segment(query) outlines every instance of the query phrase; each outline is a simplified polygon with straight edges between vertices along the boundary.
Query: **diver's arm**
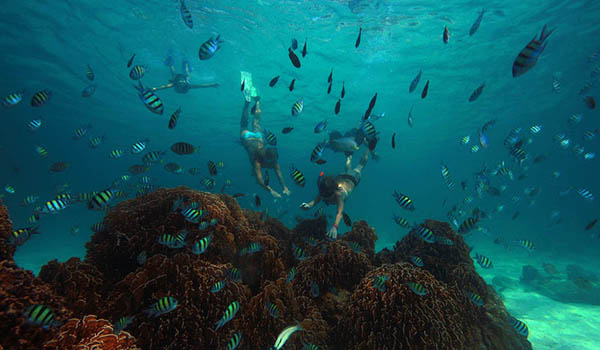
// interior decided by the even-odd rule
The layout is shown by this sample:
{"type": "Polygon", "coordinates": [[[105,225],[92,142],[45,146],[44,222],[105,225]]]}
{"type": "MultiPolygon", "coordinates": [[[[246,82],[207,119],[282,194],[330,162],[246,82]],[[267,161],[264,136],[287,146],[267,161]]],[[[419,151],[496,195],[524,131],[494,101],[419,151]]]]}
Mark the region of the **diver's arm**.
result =
{"type": "Polygon", "coordinates": [[[284,194],[289,195],[290,192],[285,183],[283,177],[280,167],[279,163],[277,162],[275,165],[275,171],[278,178],[279,182],[283,188],[283,190],[284,194]]]}
{"type": "Polygon", "coordinates": [[[337,212],[333,226],[337,229],[338,226],[340,222],[343,217],[344,201],[341,194],[337,193],[336,195],[337,199],[337,212]]]}
{"type": "Polygon", "coordinates": [[[255,161],[253,166],[255,173],[256,178],[259,185],[264,188],[268,191],[275,197],[280,197],[279,193],[273,190],[270,186],[265,184],[262,174],[261,167],[260,163],[257,161],[255,161]]]}
{"type": "Polygon", "coordinates": [[[305,209],[309,209],[313,207],[321,201],[321,197],[318,193],[314,200],[311,201],[307,203],[302,203],[300,206],[300,208],[305,209]]]}
{"type": "Polygon", "coordinates": [[[218,87],[219,85],[219,83],[214,82],[216,83],[202,84],[189,84],[189,88],[192,89],[199,88],[203,88],[218,87]]]}
{"type": "Polygon", "coordinates": [[[150,88],[151,91],[155,91],[169,88],[173,87],[173,83],[171,83],[157,87],[153,88],[150,88]]]}

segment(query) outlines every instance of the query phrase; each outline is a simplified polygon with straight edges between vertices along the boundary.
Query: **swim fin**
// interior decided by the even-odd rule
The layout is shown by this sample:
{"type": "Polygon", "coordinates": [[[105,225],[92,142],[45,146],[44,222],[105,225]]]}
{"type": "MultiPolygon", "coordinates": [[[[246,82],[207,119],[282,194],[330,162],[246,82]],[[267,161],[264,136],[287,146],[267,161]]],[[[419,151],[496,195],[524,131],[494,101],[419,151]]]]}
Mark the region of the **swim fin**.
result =
{"type": "Polygon", "coordinates": [[[240,71],[240,84],[244,83],[244,88],[243,92],[245,100],[249,102],[255,97],[258,96],[256,88],[253,86],[252,79],[252,74],[248,72],[242,71],[240,71]]]}

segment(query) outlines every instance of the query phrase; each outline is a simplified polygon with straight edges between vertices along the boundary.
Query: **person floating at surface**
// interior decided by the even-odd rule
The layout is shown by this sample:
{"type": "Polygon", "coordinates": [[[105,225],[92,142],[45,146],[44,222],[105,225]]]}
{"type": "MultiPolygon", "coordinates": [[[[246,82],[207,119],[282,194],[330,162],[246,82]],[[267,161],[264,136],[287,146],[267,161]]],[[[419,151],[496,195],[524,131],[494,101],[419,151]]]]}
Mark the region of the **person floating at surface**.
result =
{"type": "Polygon", "coordinates": [[[282,196],[272,188],[269,184],[265,183],[262,172],[262,168],[269,169],[274,169],[280,184],[283,188],[283,193],[290,196],[290,192],[285,184],[278,160],[278,153],[276,148],[265,148],[265,137],[262,132],[262,128],[260,124],[261,109],[260,108],[260,99],[257,95],[250,98],[255,100],[255,104],[252,108],[253,113],[252,132],[248,128],[249,110],[250,102],[248,98],[245,101],[242,113],[240,125],[240,135],[241,141],[247,153],[253,169],[253,174],[256,178],[258,184],[264,188],[277,198],[282,196]]]}
{"type": "Polygon", "coordinates": [[[352,154],[347,155],[345,167],[346,167],[345,173],[335,176],[320,176],[317,183],[319,191],[315,199],[308,203],[304,202],[299,206],[303,209],[309,209],[322,200],[327,204],[337,204],[337,211],[334,223],[326,235],[332,239],[336,239],[338,226],[343,217],[344,203],[349,196],[360,182],[362,175],[362,171],[370,156],[371,151],[368,147],[360,160],[358,165],[352,170],[351,167],[352,154]]]}
{"type": "Polygon", "coordinates": [[[175,92],[183,94],[187,93],[190,89],[203,88],[217,87],[220,85],[217,83],[201,84],[190,84],[190,70],[189,63],[185,59],[182,63],[183,69],[186,73],[176,73],[172,56],[168,56],[165,62],[165,64],[169,66],[171,71],[171,78],[168,84],[153,88],[150,90],[155,91],[170,88],[174,88],[175,92]]]}

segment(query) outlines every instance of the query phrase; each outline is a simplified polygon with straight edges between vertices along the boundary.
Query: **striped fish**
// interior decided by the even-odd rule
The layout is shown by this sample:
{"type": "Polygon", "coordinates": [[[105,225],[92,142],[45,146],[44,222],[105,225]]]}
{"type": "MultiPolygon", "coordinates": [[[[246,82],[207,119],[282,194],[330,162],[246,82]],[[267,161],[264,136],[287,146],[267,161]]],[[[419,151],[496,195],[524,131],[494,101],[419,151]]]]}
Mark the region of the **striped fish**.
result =
{"type": "Polygon", "coordinates": [[[137,142],[132,145],[130,150],[131,154],[138,154],[144,151],[146,148],[148,140],[142,140],[137,142]]]}
{"type": "Polygon", "coordinates": [[[42,119],[33,119],[35,120],[31,120],[27,125],[27,126],[31,131],[35,131],[41,127],[42,125],[42,119]]]}
{"type": "Polygon", "coordinates": [[[17,246],[23,245],[31,236],[33,234],[39,234],[38,229],[38,227],[27,227],[29,228],[24,228],[15,230],[10,234],[9,241],[10,244],[17,246]]]}
{"type": "Polygon", "coordinates": [[[511,317],[510,322],[512,326],[517,332],[519,334],[527,338],[529,334],[528,327],[525,323],[513,317],[511,317]]]}
{"type": "Polygon", "coordinates": [[[189,143],[185,142],[177,142],[172,145],[170,149],[175,153],[179,155],[189,155],[194,153],[198,151],[198,147],[196,147],[189,143]]]}
{"type": "Polygon", "coordinates": [[[42,214],[43,213],[47,213],[54,214],[66,208],[67,207],[67,203],[63,202],[65,201],[55,199],[50,201],[46,202],[41,209],[42,214]]]}
{"type": "Polygon", "coordinates": [[[25,206],[33,204],[39,199],[39,196],[35,195],[29,195],[24,198],[22,204],[21,202],[21,206],[25,206]]]}
{"type": "Polygon", "coordinates": [[[1,103],[6,108],[15,106],[22,101],[23,97],[24,91],[20,91],[20,92],[11,93],[3,98],[1,103]]]}
{"type": "Polygon", "coordinates": [[[239,270],[237,268],[233,267],[226,270],[226,277],[230,280],[236,282],[241,282],[242,280],[241,274],[239,270]]]}
{"type": "Polygon", "coordinates": [[[92,197],[92,198],[88,203],[88,209],[92,210],[96,209],[97,210],[105,209],[114,196],[113,190],[109,188],[109,189],[104,190],[99,192],[92,197]]]}
{"type": "Polygon", "coordinates": [[[159,236],[158,241],[159,244],[167,246],[169,248],[176,249],[184,247],[186,245],[185,240],[186,237],[188,232],[187,231],[183,231],[180,233],[176,235],[178,236],[176,236],[169,234],[163,234],[159,236]]]}
{"type": "Polygon", "coordinates": [[[276,304],[273,303],[266,300],[265,305],[270,315],[274,318],[278,318],[280,314],[279,310],[276,304]]]}
{"type": "Polygon", "coordinates": [[[528,240],[515,240],[514,243],[530,251],[536,250],[534,245],[533,242],[532,242],[528,240]]]}
{"type": "Polygon", "coordinates": [[[319,143],[313,150],[311,153],[311,157],[310,158],[311,162],[314,162],[320,159],[323,153],[324,149],[323,143],[319,143]]]}
{"type": "Polygon", "coordinates": [[[427,294],[427,290],[424,286],[419,283],[415,282],[407,282],[406,284],[411,291],[420,296],[423,296],[427,294]]]}
{"type": "Polygon", "coordinates": [[[145,66],[139,65],[135,65],[135,66],[131,68],[129,76],[132,80],[139,80],[144,76],[145,72],[145,66]]]}
{"type": "Polygon", "coordinates": [[[96,148],[100,146],[103,142],[105,140],[105,136],[99,137],[95,136],[97,137],[90,137],[89,140],[89,146],[92,148],[96,148]]]}
{"type": "Polygon", "coordinates": [[[412,211],[416,210],[415,209],[412,200],[407,196],[403,194],[396,191],[394,191],[393,196],[398,204],[403,208],[412,211]]]}
{"type": "Polygon", "coordinates": [[[42,146],[35,146],[35,152],[42,158],[44,158],[48,157],[48,151],[42,146]]]}
{"type": "Polygon", "coordinates": [[[157,317],[172,311],[176,309],[178,305],[178,300],[173,297],[163,297],[158,299],[155,303],[144,311],[148,317],[157,317]]]}
{"type": "Polygon", "coordinates": [[[298,186],[303,187],[305,186],[305,178],[302,172],[297,169],[293,164],[291,167],[291,176],[293,180],[298,186]]]}
{"type": "Polygon", "coordinates": [[[286,277],[286,283],[290,283],[295,277],[296,275],[296,271],[295,267],[292,267],[288,273],[286,277]]]}
{"type": "Polygon", "coordinates": [[[208,161],[207,164],[208,170],[210,175],[212,176],[216,176],[217,174],[217,168],[216,164],[212,161],[208,161]]]}
{"type": "Polygon", "coordinates": [[[424,262],[423,261],[420,257],[416,256],[412,256],[410,259],[413,264],[419,267],[423,267],[424,266],[424,262]]]}
{"type": "Polygon", "coordinates": [[[52,92],[50,90],[46,89],[38,92],[33,95],[30,103],[32,107],[40,107],[44,105],[50,98],[52,96],[52,92]]]}
{"type": "Polygon", "coordinates": [[[546,40],[552,33],[554,29],[547,31],[547,25],[544,26],[541,33],[539,39],[534,38],[523,48],[514,61],[512,69],[512,76],[515,77],[521,76],[534,67],[537,61],[547,45],[546,40]]]}
{"type": "Polygon", "coordinates": [[[207,177],[201,181],[201,185],[205,187],[208,190],[212,189],[215,185],[216,183],[214,179],[210,178],[207,177]]]}
{"type": "Polygon", "coordinates": [[[292,244],[292,250],[293,254],[296,259],[301,261],[306,259],[307,257],[306,253],[305,252],[302,248],[293,243],[292,244]]]}
{"type": "Polygon", "coordinates": [[[587,200],[589,201],[593,201],[594,199],[594,195],[588,190],[584,188],[580,188],[577,193],[582,197],[587,200]]]}
{"type": "Polygon", "coordinates": [[[454,242],[448,238],[440,236],[435,236],[435,242],[443,245],[452,246],[454,245],[454,242]]]}
{"type": "Polygon", "coordinates": [[[185,5],[184,0],[180,0],[180,10],[182,19],[186,26],[188,26],[191,30],[193,27],[193,23],[192,16],[190,12],[185,5]]]}
{"type": "Polygon", "coordinates": [[[124,316],[126,317],[121,317],[113,326],[113,332],[116,336],[117,335],[131,323],[135,318],[135,316],[124,316]]]}
{"type": "Polygon", "coordinates": [[[373,281],[373,286],[377,289],[382,292],[385,292],[387,289],[387,283],[385,283],[389,280],[389,276],[383,275],[378,275],[380,276],[376,276],[373,281]]]}
{"type": "Polygon", "coordinates": [[[241,331],[238,331],[234,333],[232,337],[228,343],[226,347],[226,350],[233,350],[237,348],[240,343],[242,336],[242,335],[241,331]]]}
{"type": "Polygon", "coordinates": [[[115,149],[110,152],[109,157],[111,159],[118,159],[122,157],[124,153],[123,150],[119,149],[115,149]]]}
{"type": "Polygon", "coordinates": [[[303,98],[294,103],[292,107],[292,111],[291,112],[292,116],[297,116],[301,113],[302,113],[304,105],[304,101],[303,98]]]}
{"type": "Polygon", "coordinates": [[[361,128],[362,132],[363,131],[366,136],[366,138],[370,139],[374,137],[376,135],[376,131],[375,127],[370,121],[366,120],[362,123],[361,128]]]}
{"type": "Polygon", "coordinates": [[[194,223],[198,223],[200,219],[204,214],[202,209],[198,209],[189,207],[182,210],[181,213],[188,222],[194,223]]]}
{"type": "Polygon", "coordinates": [[[484,256],[477,253],[476,254],[475,258],[480,266],[484,268],[488,269],[493,267],[492,261],[488,258],[484,256]]]}
{"type": "Polygon", "coordinates": [[[158,162],[165,153],[166,152],[158,151],[150,151],[143,156],[142,161],[147,164],[149,163],[151,163],[149,164],[158,162]]]}
{"type": "Polygon", "coordinates": [[[143,87],[141,81],[138,81],[138,86],[133,86],[138,90],[138,94],[140,98],[143,102],[147,109],[156,114],[162,115],[164,111],[164,106],[161,100],[149,89],[143,87]]]}
{"type": "Polygon", "coordinates": [[[171,116],[169,120],[168,127],[171,130],[175,128],[177,124],[179,117],[181,113],[181,107],[179,107],[171,116]]]}
{"type": "Polygon", "coordinates": [[[211,292],[213,293],[217,293],[223,289],[226,286],[227,282],[226,280],[222,280],[215,283],[211,288],[211,292]]]}
{"type": "Polygon", "coordinates": [[[484,302],[482,298],[478,294],[471,292],[470,291],[467,295],[470,300],[476,305],[480,307],[484,306],[484,302]]]}
{"type": "Polygon", "coordinates": [[[192,248],[192,252],[197,255],[203,254],[208,248],[212,239],[212,234],[209,235],[201,239],[194,244],[192,248]]]}
{"type": "Polygon", "coordinates": [[[45,329],[56,326],[60,325],[60,322],[55,319],[55,315],[52,309],[42,304],[36,304],[30,306],[23,311],[22,315],[25,319],[26,322],[32,325],[44,328],[45,329]]]}
{"type": "Polygon", "coordinates": [[[261,251],[263,247],[262,246],[260,243],[256,242],[251,242],[249,246],[241,249],[239,254],[242,255],[247,255],[256,253],[261,251]]]}
{"type": "Polygon", "coordinates": [[[418,225],[417,227],[413,228],[412,232],[424,241],[428,243],[434,243],[436,240],[435,236],[431,230],[427,228],[422,225],[418,225]]]}
{"type": "Polygon", "coordinates": [[[478,218],[474,217],[469,217],[460,225],[457,232],[463,235],[469,232],[474,229],[478,222],[478,218]]]}
{"type": "Polygon", "coordinates": [[[268,144],[272,146],[276,146],[277,144],[277,139],[274,133],[270,131],[266,131],[266,135],[265,137],[268,144]]]}
{"type": "Polygon", "coordinates": [[[239,302],[235,301],[228,306],[220,320],[216,322],[216,326],[215,331],[217,330],[233,319],[238,311],[239,311],[239,306],[240,306],[239,302]]]}
{"type": "Polygon", "coordinates": [[[394,213],[393,218],[394,222],[399,226],[404,228],[408,228],[409,226],[409,225],[408,221],[404,218],[397,216],[394,213]]]}
{"type": "Polygon", "coordinates": [[[199,56],[200,60],[205,60],[209,59],[214,56],[216,52],[220,47],[222,40],[220,40],[220,33],[215,39],[211,38],[202,44],[199,50],[199,56]]]}

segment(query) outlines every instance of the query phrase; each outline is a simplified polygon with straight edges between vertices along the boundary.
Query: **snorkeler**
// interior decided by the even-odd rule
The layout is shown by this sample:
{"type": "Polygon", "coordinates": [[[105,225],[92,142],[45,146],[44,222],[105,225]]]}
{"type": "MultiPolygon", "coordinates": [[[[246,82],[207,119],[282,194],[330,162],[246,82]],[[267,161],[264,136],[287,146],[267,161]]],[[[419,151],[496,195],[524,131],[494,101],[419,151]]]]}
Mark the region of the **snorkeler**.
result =
{"type": "Polygon", "coordinates": [[[262,132],[262,128],[259,123],[261,114],[260,103],[260,98],[257,96],[253,96],[247,95],[245,100],[240,123],[240,135],[241,141],[247,153],[253,169],[253,174],[256,178],[258,184],[267,190],[275,197],[279,198],[281,195],[272,188],[269,184],[265,183],[262,172],[262,168],[269,169],[274,169],[280,184],[283,188],[283,193],[289,196],[290,192],[285,184],[278,160],[278,153],[276,148],[265,148],[265,137],[262,132]],[[250,100],[255,100],[255,104],[252,108],[253,119],[252,126],[252,131],[248,130],[250,100]]]}
{"type": "Polygon", "coordinates": [[[185,60],[181,63],[186,74],[180,73],[176,73],[174,65],[174,59],[169,55],[164,63],[170,67],[171,74],[171,78],[168,84],[153,88],[150,90],[155,91],[170,88],[174,88],[175,92],[183,94],[187,93],[190,89],[201,88],[217,87],[220,85],[217,83],[201,84],[190,84],[189,80],[190,78],[190,70],[189,63],[185,60]]]}
{"type": "Polygon", "coordinates": [[[349,196],[361,180],[362,171],[368,160],[371,151],[368,147],[360,160],[358,165],[352,170],[351,167],[352,154],[347,155],[345,167],[346,167],[345,173],[334,176],[320,176],[317,183],[319,192],[314,200],[308,203],[304,202],[299,206],[303,209],[309,209],[322,200],[328,205],[333,204],[337,204],[337,213],[333,225],[327,233],[327,236],[332,239],[337,239],[337,231],[339,223],[343,217],[344,203],[349,196]]]}

